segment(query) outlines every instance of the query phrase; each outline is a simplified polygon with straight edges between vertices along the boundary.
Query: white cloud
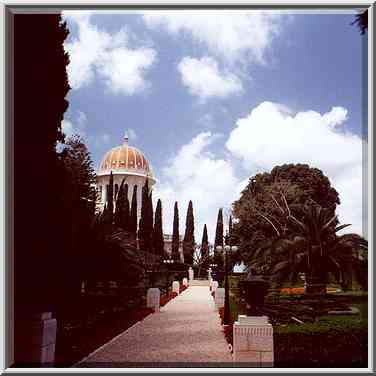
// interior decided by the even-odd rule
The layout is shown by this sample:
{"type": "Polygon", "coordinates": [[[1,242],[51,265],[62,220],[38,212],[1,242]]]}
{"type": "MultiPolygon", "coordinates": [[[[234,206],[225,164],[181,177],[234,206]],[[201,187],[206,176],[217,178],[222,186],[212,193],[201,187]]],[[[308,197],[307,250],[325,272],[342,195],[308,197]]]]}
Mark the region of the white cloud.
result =
{"type": "Polygon", "coordinates": [[[63,120],[61,126],[62,126],[62,130],[64,134],[68,137],[69,137],[74,134],[73,125],[69,120],[63,120]]]}
{"type": "Polygon", "coordinates": [[[240,193],[248,183],[248,178],[261,170],[270,171],[274,166],[286,163],[306,163],[313,167],[318,167],[330,178],[332,185],[340,194],[341,204],[337,210],[341,223],[349,223],[353,225],[342,231],[362,233],[362,225],[365,213],[362,213],[362,141],[358,136],[333,128],[333,124],[341,125],[347,117],[347,111],[337,106],[324,115],[313,111],[294,113],[285,106],[269,102],[264,102],[252,110],[248,116],[238,120],[226,143],[229,153],[224,159],[208,150],[219,136],[210,132],[202,132],[180,148],[175,157],[171,159],[163,170],[154,192],[154,199],[162,198],[164,227],[165,233],[172,233],[173,213],[174,202],[179,201],[180,234],[184,233],[186,212],[189,200],[192,200],[194,208],[196,243],[201,241],[203,225],[208,224],[209,240],[213,241],[218,210],[220,207],[229,208],[232,202],[240,197],[240,193]],[[239,164],[245,169],[246,173],[240,173],[239,164]]]}
{"type": "Polygon", "coordinates": [[[215,157],[207,149],[217,136],[209,132],[204,132],[199,134],[187,144],[181,147],[177,154],[162,171],[160,182],[155,188],[154,199],[161,198],[163,207],[164,231],[172,234],[173,212],[174,202],[178,200],[180,225],[180,234],[184,235],[186,210],[190,199],[192,200],[194,209],[196,242],[200,243],[204,224],[208,225],[209,240],[212,241],[214,236],[218,210],[221,207],[228,207],[233,200],[237,198],[237,193],[233,188],[238,185],[238,180],[234,174],[233,167],[229,161],[215,157]]]}
{"type": "Polygon", "coordinates": [[[306,163],[313,167],[320,168],[330,179],[333,186],[339,192],[341,204],[338,208],[339,220],[344,223],[353,223],[346,231],[362,233],[362,141],[360,137],[338,128],[347,118],[347,110],[341,107],[333,107],[331,111],[323,115],[314,111],[299,112],[295,114],[284,106],[270,102],[263,102],[251,111],[247,117],[239,119],[226,144],[227,148],[242,161],[244,167],[253,174],[258,170],[271,170],[274,166],[286,163],[306,163]]]}
{"type": "Polygon", "coordinates": [[[149,82],[145,81],[144,76],[147,71],[155,60],[156,55],[155,51],[149,48],[142,48],[135,50],[129,50],[126,48],[117,48],[108,53],[108,58],[101,64],[101,73],[105,78],[108,87],[115,93],[122,93],[128,95],[133,95],[148,88],[151,84],[149,82]]]}
{"type": "Polygon", "coordinates": [[[133,95],[146,89],[150,84],[146,81],[145,76],[147,72],[155,61],[157,55],[154,49],[144,46],[134,49],[130,48],[129,43],[129,34],[125,28],[114,34],[108,33],[90,22],[91,12],[64,12],[64,17],[70,22],[74,22],[78,28],[78,37],[70,42],[65,43],[65,48],[68,52],[70,56],[70,63],[68,66],[68,74],[70,85],[74,89],[90,85],[95,79],[97,75],[104,80],[108,89],[115,93],[121,93],[127,95],[133,95]]]}
{"type": "Polygon", "coordinates": [[[67,138],[71,136],[76,134],[79,135],[84,138],[86,137],[86,131],[87,117],[85,113],[81,111],[77,111],[74,116],[74,120],[72,120],[72,116],[67,115],[70,117],[68,119],[64,119],[61,124],[63,133],[65,134],[67,138]]]}
{"type": "Polygon", "coordinates": [[[237,76],[228,72],[220,72],[217,62],[212,58],[204,56],[201,60],[190,57],[184,57],[178,66],[183,84],[188,88],[190,93],[197,96],[203,100],[212,97],[224,98],[233,94],[241,92],[243,89],[241,82],[237,76]]]}
{"type": "Polygon", "coordinates": [[[348,111],[345,108],[341,107],[333,107],[331,111],[322,115],[323,119],[327,125],[334,127],[338,125],[340,125],[345,121],[347,120],[347,115],[348,111]]]}
{"type": "Polygon", "coordinates": [[[143,18],[147,26],[154,29],[158,28],[162,28],[174,35],[189,34],[194,40],[208,49],[210,53],[222,58],[231,63],[245,59],[260,62],[264,62],[264,54],[272,39],[279,33],[282,16],[276,12],[264,11],[243,11],[239,12],[223,11],[208,11],[200,10],[199,12],[181,11],[148,11],[143,13],[143,18]]]}

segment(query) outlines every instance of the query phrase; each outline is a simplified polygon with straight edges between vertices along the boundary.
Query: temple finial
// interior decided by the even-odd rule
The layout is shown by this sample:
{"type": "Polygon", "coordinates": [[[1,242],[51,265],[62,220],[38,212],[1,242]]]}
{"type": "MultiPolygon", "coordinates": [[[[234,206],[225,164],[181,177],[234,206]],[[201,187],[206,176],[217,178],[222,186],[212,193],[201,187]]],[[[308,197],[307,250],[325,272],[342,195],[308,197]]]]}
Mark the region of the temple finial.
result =
{"type": "Polygon", "coordinates": [[[127,131],[125,131],[123,139],[124,139],[124,144],[126,144],[127,146],[129,139],[127,131]]]}

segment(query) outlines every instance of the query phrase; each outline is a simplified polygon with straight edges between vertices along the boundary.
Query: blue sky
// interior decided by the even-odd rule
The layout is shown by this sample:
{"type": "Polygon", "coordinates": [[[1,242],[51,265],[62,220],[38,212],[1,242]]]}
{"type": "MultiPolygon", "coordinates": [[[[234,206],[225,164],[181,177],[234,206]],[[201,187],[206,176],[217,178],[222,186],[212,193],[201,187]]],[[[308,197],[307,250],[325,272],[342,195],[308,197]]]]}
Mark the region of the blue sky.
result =
{"type": "Polygon", "coordinates": [[[218,207],[228,208],[251,176],[260,171],[269,171],[275,164],[303,162],[322,169],[339,192],[342,202],[338,210],[341,222],[354,224],[349,231],[361,232],[365,215],[362,211],[362,138],[366,137],[365,108],[361,105],[366,91],[362,74],[367,60],[366,36],[361,36],[355,25],[350,25],[355,14],[317,14],[262,12],[200,12],[165,12],[125,13],[65,12],[70,34],[65,47],[72,57],[68,73],[72,88],[68,96],[70,104],[63,126],[67,134],[78,133],[84,135],[96,167],[107,150],[121,143],[124,131],[128,130],[131,143],[142,150],[151,163],[158,181],[154,196],[162,198],[166,233],[171,230],[173,202],[179,201],[181,229],[183,233],[188,200],[192,198],[195,211],[196,240],[200,241],[204,222],[208,224],[209,236],[213,235],[218,207]]]}

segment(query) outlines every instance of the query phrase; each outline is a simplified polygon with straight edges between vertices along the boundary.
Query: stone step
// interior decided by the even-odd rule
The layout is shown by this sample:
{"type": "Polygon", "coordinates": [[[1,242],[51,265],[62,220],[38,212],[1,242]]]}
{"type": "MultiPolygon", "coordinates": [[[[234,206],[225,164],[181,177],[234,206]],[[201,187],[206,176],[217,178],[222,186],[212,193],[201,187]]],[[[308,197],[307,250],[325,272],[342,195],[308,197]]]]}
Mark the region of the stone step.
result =
{"type": "Polygon", "coordinates": [[[192,286],[205,286],[209,287],[209,280],[199,280],[195,279],[191,281],[188,283],[192,286]]]}

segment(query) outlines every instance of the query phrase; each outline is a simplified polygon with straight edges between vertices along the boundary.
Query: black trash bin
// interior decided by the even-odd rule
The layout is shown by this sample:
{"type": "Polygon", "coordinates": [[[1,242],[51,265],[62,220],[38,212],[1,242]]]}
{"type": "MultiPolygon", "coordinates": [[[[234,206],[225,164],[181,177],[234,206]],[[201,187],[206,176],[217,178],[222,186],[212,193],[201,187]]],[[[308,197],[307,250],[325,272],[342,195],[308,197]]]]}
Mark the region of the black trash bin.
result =
{"type": "Polygon", "coordinates": [[[262,316],[263,314],[262,308],[264,304],[265,298],[268,292],[270,285],[269,281],[263,276],[252,276],[247,277],[247,280],[240,281],[240,286],[242,296],[244,297],[247,305],[247,316],[262,316]]]}

